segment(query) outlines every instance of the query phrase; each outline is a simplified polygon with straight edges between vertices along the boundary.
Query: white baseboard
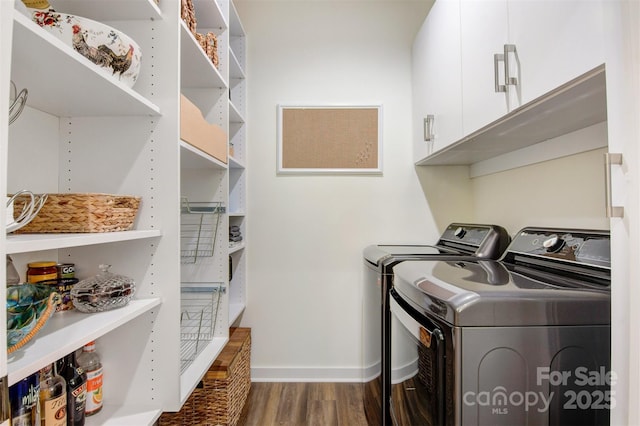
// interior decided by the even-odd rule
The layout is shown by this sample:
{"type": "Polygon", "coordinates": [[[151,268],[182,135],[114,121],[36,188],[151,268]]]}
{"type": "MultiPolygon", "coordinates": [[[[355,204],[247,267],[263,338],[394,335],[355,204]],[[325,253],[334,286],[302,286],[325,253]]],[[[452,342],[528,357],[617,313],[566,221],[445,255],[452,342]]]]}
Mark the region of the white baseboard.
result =
{"type": "Polygon", "coordinates": [[[285,368],[263,367],[251,367],[251,380],[254,382],[355,382],[360,383],[365,380],[365,372],[360,368],[285,368]]]}

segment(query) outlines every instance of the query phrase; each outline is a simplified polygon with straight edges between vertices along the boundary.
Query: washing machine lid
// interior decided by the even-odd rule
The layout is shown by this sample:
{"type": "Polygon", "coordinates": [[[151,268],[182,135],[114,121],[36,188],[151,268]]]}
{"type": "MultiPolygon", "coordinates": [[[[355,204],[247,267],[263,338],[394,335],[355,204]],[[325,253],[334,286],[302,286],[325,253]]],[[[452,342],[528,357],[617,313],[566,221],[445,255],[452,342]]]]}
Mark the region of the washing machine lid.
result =
{"type": "Polygon", "coordinates": [[[556,285],[538,280],[510,271],[501,262],[488,260],[475,262],[463,261],[407,261],[394,266],[394,286],[399,295],[427,315],[434,315],[455,326],[510,326],[610,324],[610,292],[605,289],[591,289],[556,285]]]}
{"type": "Polygon", "coordinates": [[[504,228],[496,225],[450,223],[444,231],[440,238],[435,244],[427,245],[403,245],[383,244],[367,246],[363,252],[364,259],[373,265],[380,266],[391,261],[402,260],[421,257],[425,258],[441,256],[451,258],[457,255],[473,258],[498,258],[504,251],[510,241],[510,237],[504,228]]]}
{"type": "Polygon", "coordinates": [[[364,259],[373,265],[380,266],[392,259],[397,260],[403,260],[429,257],[433,257],[446,254],[450,256],[455,255],[460,255],[459,251],[443,247],[432,245],[370,245],[365,248],[363,252],[364,259]]]}
{"type": "Polygon", "coordinates": [[[434,315],[455,326],[522,326],[610,324],[610,273],[608,258],[608,234],[588,234],[577,232],[537,230],[521,231],[500,261],[481,260],[473,261],[462,260],[443,262],[408,261],[397,265],[393,269],[395,276],[394,286],[400,296],[426,315],[434,315]]]}

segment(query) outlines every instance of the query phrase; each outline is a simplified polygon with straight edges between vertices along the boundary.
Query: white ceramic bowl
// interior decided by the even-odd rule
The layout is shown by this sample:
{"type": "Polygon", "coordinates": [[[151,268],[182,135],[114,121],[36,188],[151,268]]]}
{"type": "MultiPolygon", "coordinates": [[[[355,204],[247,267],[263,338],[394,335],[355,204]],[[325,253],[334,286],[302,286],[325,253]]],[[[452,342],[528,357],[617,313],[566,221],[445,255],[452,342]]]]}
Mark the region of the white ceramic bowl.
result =
{"type": "Polygon", "coordinates": [[[141,49],[135,41],[122,32],[102,23],[83,17],[57,12],[51,8],[45,9],[36,9],[28,8],[29,12],[33,21],[72,48],[89,61],[103,73],[131,87],[135,84],[140,71],[141,49]]]}

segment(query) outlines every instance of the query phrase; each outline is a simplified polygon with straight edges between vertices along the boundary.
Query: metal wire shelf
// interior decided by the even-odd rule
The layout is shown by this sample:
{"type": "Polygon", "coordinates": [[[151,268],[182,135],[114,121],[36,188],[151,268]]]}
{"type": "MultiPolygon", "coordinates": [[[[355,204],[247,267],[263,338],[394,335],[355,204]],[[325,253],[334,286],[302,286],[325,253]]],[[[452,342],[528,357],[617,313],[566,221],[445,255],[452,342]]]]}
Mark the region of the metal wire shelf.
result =
{"type": "Polygon", "coordinates": [[[212,257],[214,253],[221,216],[225,213],[226,209],[221,202],[196,202],[190,201],[186,198],[182,198],[181,213],[181,263],[189,264],[196,263],[199,258],[208,257],[212,257]]]}
{"type": "Polygon", "coordinates": [[[221,301],[221,295],[227,291],[223,283],[183,283],[181,287],[181,372],[184,372],[206,346],[214,337],[216,322],[221,301]]]}

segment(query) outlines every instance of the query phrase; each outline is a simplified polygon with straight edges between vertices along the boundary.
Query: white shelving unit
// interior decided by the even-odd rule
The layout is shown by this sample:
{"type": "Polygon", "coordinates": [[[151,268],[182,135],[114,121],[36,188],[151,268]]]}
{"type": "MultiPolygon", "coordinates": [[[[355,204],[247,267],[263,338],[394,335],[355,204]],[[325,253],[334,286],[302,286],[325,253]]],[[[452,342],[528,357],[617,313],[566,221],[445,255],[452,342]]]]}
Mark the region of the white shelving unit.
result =
{"type": "Polygon", "coordinates": [[[230,2],[229,74],[230,93],[229,100],[229,141],[234,150],[229,159],[229,224],[239,227],[243,238],[242,242],[230,243],[229,251],[231,272],[229,291],[229,324],[237,322],[244,309],[246,304],[247,261],[245,247],[247,235],[246,197],[247,191],[246,163],[247,159],[246,140],[246,120],[247,104],[246,81],[246,35],[234,5],[230,2]]]}
{"type": "MultiPolygon", "coordinates": [[[[97,314],[57,312],[33,341],[10,356],[0,354],[0,369],[10,385],[92,340],[96,340],[106,373],[104,386],[105,404],[102,412],[87,419],[87,425],[153,425],[164,411],[178,411],[228,341],[228,327],[243,313],[245,301],[244,245],[231,253],[228,244],[228,224],[240,224],[245,230],[244,123],[245,101],[244,68],[244,33],[231,0],[194,0],[199,32],[213,31],[218,37],[219,66],[212,64],[180,17],[180,1],[122,0],[116,8],[101,0],[49,0],[56,11],[86,17],[112,26],[132,37],[142,49],[142,69],[133,89],[96,70],[93,65],[23,15],[20,0],[1,1],[0,18],[4,61],[0,69],[0,113],[7,117],[9,80],[30,91],[24,112],[10,127],[6,119],[0,121],[0,190],[7,194],[25,188],[37,193],[98,192],[142,196],[140,209],[132,231],[97,234],[31,234],[7,235],[0,229],[0,255],[11,255],[24,281],[28,262],[42,259],[76,263],[76,278],[94,276],[100,263],[112,264],[111,271],[134,278],[136,295],[127,307],[97,314]],[[180,336],[181,284],[213,281],[222,288],[213,336],[188,366],[181,372],[180,336]],[[196,201],[221,202],[225,209],[218,228],[213,255],[194,265],[182,265],[180,254],[180,208],[182,196],[196,201]],[[226,163],[180,140],[180,93],[197,105],[210,123],[220,125],[235,146],[235,155],[226,163]],[[235,277],[229,282],[229,254],[238,260],[235,277]]],[[[6,212],[1,208],[0,222],[4,228],[6,212]]],[[[4,286],[0,286],[0,296],[6,297],[4,286]]],[[[7,272],[0,266],[0,276],[7,272]]]]}

